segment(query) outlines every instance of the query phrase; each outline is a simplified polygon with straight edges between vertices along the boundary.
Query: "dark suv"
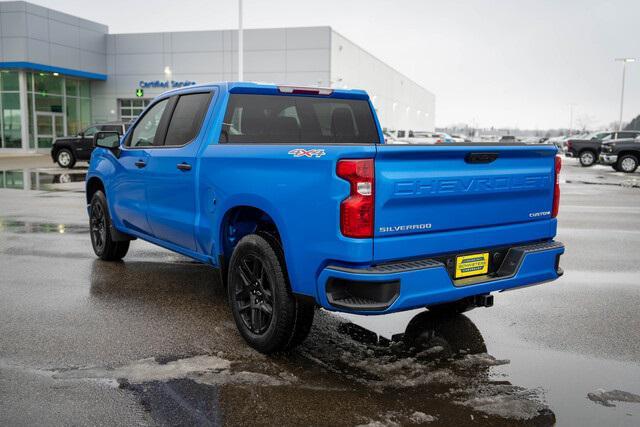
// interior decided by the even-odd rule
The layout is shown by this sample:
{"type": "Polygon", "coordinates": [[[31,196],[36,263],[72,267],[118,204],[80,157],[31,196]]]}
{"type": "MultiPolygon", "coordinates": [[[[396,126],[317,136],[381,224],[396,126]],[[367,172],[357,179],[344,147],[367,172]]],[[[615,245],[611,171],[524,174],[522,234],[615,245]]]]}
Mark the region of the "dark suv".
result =
{"type": "Polygon", "coordinates": [[[70,136],[58,138],[54,141],[51,150],[51,155],[53,162],[58,163],[59,166],[65,168],[73,168],[77,161],[89,160],[93,149],[93,137],[96,132],[101,131],[107,131],[118,132],[121,136],[125,133],[130,124],[120,123],[105,123],[91,125],[76,136],[70,136]]]}
{"type": "Polygon", "coordinates": [[[565,156],[578,158],[582,166],[587,167],[594,165],[598,161],[598,157],[601,151],[603,142],[611,140],[634,138],[640,135],[640,131],[603,131],[601,132],[595,132],[582,139],[574,139],[570,138],[566,142],[565,156]]]}
{"type": "Polygon", "coordinates": [[[602,146],[602,150],[599,158],[601,163],[611,165],[616,171],[628,173],[632,173],[638,168],[640,160],[640,136],[632,138],[613,140],[609,142],[604,142],[602,146]]]}

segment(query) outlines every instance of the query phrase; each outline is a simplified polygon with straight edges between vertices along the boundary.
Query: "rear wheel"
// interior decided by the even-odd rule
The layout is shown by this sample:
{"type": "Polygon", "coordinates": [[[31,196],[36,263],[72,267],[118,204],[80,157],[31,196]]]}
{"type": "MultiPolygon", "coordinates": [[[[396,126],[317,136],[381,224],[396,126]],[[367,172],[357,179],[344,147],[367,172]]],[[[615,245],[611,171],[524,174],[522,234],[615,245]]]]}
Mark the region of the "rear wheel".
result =
{"type": "Polygon", "coordinates": [[[106,198],[103,192],[98,189],[91,199],[90,212],[90,231],[92,246],[95,253],[100,259],[107,261],[114,261],[121,260],[126,254],[129,248],[130,241],[113,241],[111,234],[111,221],[108,210],[106,198]]]}
{"type": "Polygon", "coordinates": [[[594,152],[590,150],[586,150],[582,152],[581,152],[579,156],[579,160],[582,166],[585,167],[589,167],[594,165],[596,161],[596,156],[594,152]]]}
{"type": "Polygon", "coordinates": [[[305,339],[309,332],[313,320],[314,304],[302,300],[294,295],[289,288],[283,256],[278,244],[270,239],[254,234],[242,238],[234,250],[229,264],[228,275],[228,295],[233,316],[240,333],[250,346],[263,353],[272,353],[294,347],[305,339]]]}
{"type": "Polygon", "coordinates": [[[56,155],[56,161],[60,167],[67,168],[72,168],[75,164],[76,160],[74,155],[69,149],[63,148],[58,151],[56,155]]]}
{"type": "Polygon", "coordinates": [[[618,160],[617,165],[618,170],[622,172],[629,173],[633,173],[638,167],[638,158],[632,155],[629,154],[621,156],[618,160]]]}

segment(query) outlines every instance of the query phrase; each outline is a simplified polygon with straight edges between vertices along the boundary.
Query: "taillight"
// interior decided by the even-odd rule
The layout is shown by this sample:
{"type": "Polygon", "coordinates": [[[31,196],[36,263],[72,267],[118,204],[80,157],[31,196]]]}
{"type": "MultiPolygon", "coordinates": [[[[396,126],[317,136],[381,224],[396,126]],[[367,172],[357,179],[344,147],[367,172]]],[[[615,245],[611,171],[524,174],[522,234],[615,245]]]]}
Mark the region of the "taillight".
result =
{"type": "Polygon", "coordinates": [[[559,209],[560,197],[560,188],[559,179],[561,168],[562,162],[560,156],[555,156],[555,181],[553,198],[552,215],[553,218],[557,217],[559,209]]]}
{"type": "Polygon", "coordinates": [[[338,161],[336,173],[341,178],[347,180],[350,184],[350,195],[341,202],[340,211],[340,224],[342,234],[347,237],[358,238],[369,238],[373,237],[374,214],[374,163],[373,159],[346,159],[338,161]]]}
{"type": "Polygon", "coordinates": [[[566,147],[570,149],[572,148],[572,140],[571,142],[570,140],[566,142],[566,147]]]}
{"type": "Polygon", "coordinates": [[[443,143],[443,140],[442,139],[438,139],[437,138],[436,143],[443,143]]]}

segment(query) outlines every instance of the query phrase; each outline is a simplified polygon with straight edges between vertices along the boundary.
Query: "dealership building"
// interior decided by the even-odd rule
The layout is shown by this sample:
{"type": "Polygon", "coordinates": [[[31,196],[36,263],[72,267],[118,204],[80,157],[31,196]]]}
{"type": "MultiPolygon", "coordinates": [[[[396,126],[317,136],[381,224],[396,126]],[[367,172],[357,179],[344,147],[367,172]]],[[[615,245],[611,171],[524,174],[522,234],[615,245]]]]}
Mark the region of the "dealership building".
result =
{"type": "MultiPolygon", "coordinates": [[[[92,123],[111,121],[131,121],[153,98],[169,88],[209,82],[238,80],[238,31],[233,30],[119,34],[110,34],[106,25],[25,2],[0,2],[0,152],[47,150],[56,137],[77,134],[92,123]]],[[[244,30],[243,66],[244,80],[264,82],[344,88],[361,88],[368,91],[384,127],[395,130],[434,130],[435,98],[433,94],[327,26],[319,27],[253,29],[244,30]]]]}

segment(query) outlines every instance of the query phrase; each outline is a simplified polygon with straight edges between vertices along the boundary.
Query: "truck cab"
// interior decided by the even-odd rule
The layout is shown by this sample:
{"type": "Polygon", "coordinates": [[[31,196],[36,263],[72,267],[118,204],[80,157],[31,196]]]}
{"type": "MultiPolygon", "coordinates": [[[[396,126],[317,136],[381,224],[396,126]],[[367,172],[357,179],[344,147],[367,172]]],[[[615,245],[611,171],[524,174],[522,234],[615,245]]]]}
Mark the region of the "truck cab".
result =
{"type": "Polygon", "coordinates": [[[315,307],[360,314],[379,315],[422,307],[457,312],[492,304],[492,292],[551,281],[563,274],[558,262],[565,246],[554,240],[557,224],[560,162],[555,146],[498,143],[386,144],[371,101],[365,91],[234,82],[194,86],[166,92],[153,101],[122,138],[112,132],[97,132],[86,184],[87,205],[94,253],[103,260],[122,260],[132,239],[140,238],[215,267],[226,288],[233,317],[243,338],[252,346],[265,354],[299,345],[309,332],[315,307]]]}

